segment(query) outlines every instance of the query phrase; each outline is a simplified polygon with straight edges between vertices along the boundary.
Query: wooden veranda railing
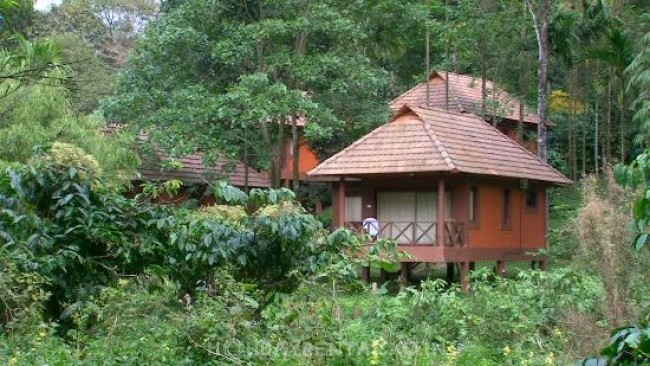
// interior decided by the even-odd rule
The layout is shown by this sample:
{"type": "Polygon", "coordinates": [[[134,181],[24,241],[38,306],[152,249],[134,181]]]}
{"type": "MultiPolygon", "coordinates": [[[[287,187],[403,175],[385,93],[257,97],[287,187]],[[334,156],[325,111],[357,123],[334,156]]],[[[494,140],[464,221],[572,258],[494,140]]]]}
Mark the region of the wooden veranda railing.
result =
{"type": "MultiPolygon", "coordinates": [[[[379,222],[377,230],[377,238],[386,238],[395,240],[399,244],[409,244],[438,246],[436,235],[437,222],[379,222]]],[[[461,246],[465,246],[463,239],[463,223],[449,221],[445,223],[445,246],[450,246],[454,247],[461,246]]],[[[368,227],[364,228],[363,223],[359,221],[345,222],[345,227],[358,233],[366,233],[370,231],[368,227]]]]}

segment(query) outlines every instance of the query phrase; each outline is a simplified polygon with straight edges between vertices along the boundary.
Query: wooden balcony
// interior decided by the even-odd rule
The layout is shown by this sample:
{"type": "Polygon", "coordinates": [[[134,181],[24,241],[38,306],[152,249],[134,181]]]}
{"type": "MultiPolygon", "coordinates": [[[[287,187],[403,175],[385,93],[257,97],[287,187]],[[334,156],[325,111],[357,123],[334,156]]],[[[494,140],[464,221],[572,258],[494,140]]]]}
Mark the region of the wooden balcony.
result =
{"type": "MultiPolygon", "coordinates": [[[[436,235],[437,226],[437,222],[380,222],[377,230],[378,234],[377,237],[382,238],[393,239],[400,245],[409,245],[438,246],[436,235]]],[[[445,247],[464,247],[463,234],[464,224],[452,221],[445,222],[445,247]]],[[[363,227],[363,223],[358,221],[345,222],[345,227],[357,233],[367,233],[368,229],[363,227]]]]}

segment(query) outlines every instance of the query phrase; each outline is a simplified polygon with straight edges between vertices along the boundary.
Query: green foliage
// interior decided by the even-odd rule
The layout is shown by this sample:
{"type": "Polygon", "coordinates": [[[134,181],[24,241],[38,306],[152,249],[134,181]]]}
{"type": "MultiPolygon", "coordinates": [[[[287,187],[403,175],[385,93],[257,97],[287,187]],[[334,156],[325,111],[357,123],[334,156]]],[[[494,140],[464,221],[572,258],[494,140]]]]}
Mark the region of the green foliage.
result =
{"type": "Polygon", "coordinates": [[[97,166],[93,159],[82,151],[65,144],[55,144],[49,154],[39,155],[30,162],[30,166],[5,167],[0,184],[0,196],[3,208],[0,229],[2,236],[2,247],[12,253],[22,253],[21,269],[46,277],[48,281],[47,289],[52,292],[51,302],[55,310],[67,303],[72,303],[96,292],[124,272],[128,272],[159,259],[163,236],[159,237],[160,232],[152,229],[164,227],[167,222],[162,215],[164,208],[156,209],[149,206],[142,206],[113,192],[103,191],[95,177],[97,166]],[[154,230],[149,233],[145,228],[154,230]]]}
{"type": "MultiPolygon", "coordinates": [[[[639,193],[633,207],[634,221],[634,230],[637,235],[633,242],[633,247],[639,251],[644,247],[649,247],[650,240],[649,236],[650,204],[650,166],[648,162],[650,155],[647,151],[640,155],[629,166],[616,166],[616,177],[619,183],[635,188],[639,193]]],[[[648,319],[643,319],[645,325],[621,327],[614,330],[610,339],[610,344],[600,353],[614,365],[635,365],[650,362],[650,329],[647,324],[648,319]]],[[[585,364],[598,361],[595,359],[585,360],[585,364]]],[[[628,265],[624,263],[619,266],[628,265]]]]}
{"type": "Polygon", "coordinates": [[[650,246],[650,151],[647,150],[641,154],[628,166],[618,166],[616,170],[616,176],[618,181],[622,184],[630,186],[634,189],[639,189],[640,193],[633,207],[633,211],[635,220],[635,230],[637,234],[633,244],[636,249],[640,249],[645,246],[650,246]]]}
{"type": "MultiPolygon", "coordinates": [[[[54,311],[65,309],[64,318],[73,313],[79,303],[121,277],[140,273],[152,265],[177,280],[186,291],[192,292],[200,281],[213,281],[214,268],[231,264],[238,278],[252,281],[265,290],[290,290],[296,286],[298,279],[332,263],[326,252],[344,250],[352,236],[329,238],[319,222],[293,201],[293,194],[287,190],[253,191],[248,195],[244,194],[245,206],[219,206],[199,212],[189,212],[125,198],[112,191],[97,178],[98,168],[93,158],[81,150],[67,144],[55,143],[48,152],[44,152],[30,161],[30,166],[7,166],[0,182],[0,197],[3,209],[0,224],[0,232],[3,248],[14,253],[23,253],[22,270],[34,272],[47,279],[54,311]]],[[[220,185],[223,191],[234,192],[236,188],[220,185]]]]}
{"type": "Polygon", "coordinates": [[[0,68],[0,75],[2,78],[0,82],[0,98],[5,97],[26,85],[37,84],[47,79],[53,84],[57,85],[65,78],[60,75],[65,69],[59,44],[51,39],[42,39],[32,42],[21,36],[16,36],[16,41],[17,45],[11,49],[7,48],[0,48],[0,60],[3,64],[0,68]]]}
{"type": "Polygon", "coordinates": [[[40,312],[44,310],[45,303],[49,296],[46,290],[48,283],[47,279],[36,273],[23,271],[19,263],[25,258],[21,258],[21,253],[13,253],[3,250],[0,253],[0,291],[3,295],[3,299],[0,302],[0,333],[4,332],[13,334],[17,333],[27,333],[32,331],[31,327],[34,325],[34,321],[38,322],[40,316],[40,312]]]}
{"type": "Polygon", "coordinates": [[[223,152],[243,157],[245,145],[248,149],[248,155],[258,167],[278,166],[290,119],[307,116],[309,122],[305,133],[312,147],[327,153],[333,153],[387,118],[387,108],[378,96],[387,82],[386,73],[361,52],[365,38],[363,23],[349,6],[333,2],[306,2],[284,1],[257,4],[255,12],[234,1],[190,1],[177,3],[167,9],[163,16],[151,22],[133,50],[127,66],[119,78],[118,94],[104,105],[110,120],[128,120],[140,128],[150,131],[150,136],[163,150],[179,154],[198,148],[207,153],[223,152]]]}
{"type": "Polygon", "coordinates": [[[547,191],[549,196],[549,233],[548,231],[549,243],[548,254],[558,260],[571,260],[574,256],[579,247],[579,240],[575,226],[575,218],[577,214],[577,210],[580,206],[582,197],[580,184],[569,187],[555,188],[547,191]]]}
{"type": "Polygon", "coordinates": [[[472,274],[472,294],[463,294],[455,284],[448,291],[443,280],[424,282],[420,291],[408,287],[395,296],[373,294],[358,283],[357,265],[382,266],[401,257],[394,242],[379,241],[365,257],[358,254],[367,239],[342,229],[328,235],[314,217],[305,214],[287,191],[254,191],[247,195],[221,184],[219,192],[233,194],[241,205],[224,205],[194,213],[170,207],[156,207],[114,194],[93,177],[95,165],[86,153],[68,145],[58,144],[32,160],[32,166],[8,165],[0,187],[3,208],[0,230],[2,234],[1,288],[12,296],[5,301],[12,318],[4,318],[0,356],[15,363],[51,362],[124,364],[161,363],[187,364],[210,363],[333,364],[459,364],[479,361],[483,364],[551,363],[571,344],[572,328],[562,328],[561,320],[565,313],[597,314],[603,295],[602,285],[587,275],[569,270],[521,272],[517,279],[501,279],[484,270],[472,274]],[[44,321],[50,316],[60,321],[51,324],[44,321]]]}
{"type": "Polygon", "coordinates": [[[71,111],[67,93],[63,87],[36,85],[22,88],[6,98],[0,100],[0,109],[5,116],[0,126],[0,159],[26,163],[32,155],[34,146],[46,146],[55,142],[69,143],[81,147],[96,158],[105,178],[110,181],[121,181],[131,179],[138,161],[132,149],[134,138],[118,131],[107,137],[102,131],[106,124],[100,115],[75,116],[71,111]]]}
{"type": "Polygon", "coordinates": [[[98,109],[100,99],[107,97],[112,93],[114,86],[114,73],[110,70],[109,65],[97,55],[94,49],[87,45],[84,39],[88,33],[64,33],[62,34],[55,34],[51,37],[62,46],[62,56],[67,62],[70,70],[69,75],[64,84],[66,89],[71,112],[77,115],[86,115],[91,114],[98,109]],[[85,34],[83,38],[78,34],[85,34]]]}
{"type": "Polygon", "coordinates": [[[68,343],[55,335],[56,326],[43,323],[35,326],[32,334],[0,335],[0,357],[12,364],[31,364],[35,362],[60,362],[70,364],[239,364],[418,365],[425,364],[462,365],[471,362],[481,365],[522,365],[569,364],[572,360],[562,354],[572,341],[573,333],[580,329],[562,329],[562,323],[556,321],[562,313],[578,309],[589,312],[599,299],[600,291],[593,279],[574,272],[523,272],[518,279],[488,279],[479,273],[473,280],[474,295],[462,294],[457,287],[447,291],[438,283],[426,282],[421,290],[405,289],[396,296],[380,296],[367,291],[346,293],[332,292],[330,286],[305,282],[292,294],[277,293],[268,305],[262,306],[260,300],[265,296],[253,285],[235,280],[228,269],[215,274],[214,281],[203,283],[194,297],[182,294],[172,281],[152,275],[141,275],[131,280],[121,280],[90,299],[73,318],[78,328],[68,331],[68,343]]]}
{"type": "Polygon", "coordinates": [[[630,63],[625,72],[630,76],[627,87],[627,92],[637,96],[633,102],[634,113],[633,117],[633,121],[638,125],[640,132],[635,141],[640,145],[647,144],[650,139],[650,99],[647,95],[647,91],[650,87],[650,77],[648,71],[650,68],[650,31],[643,36],[641,43],[641,50],[630,63]]]}
{"type": "Polygon", "coordinates": [[[650,327],[641,328],[639,327],[624,327],[613,330],[609,346],[603,350],[602,355],[606,357],[615,365],[640,365],[650,363],[650,327]]]}

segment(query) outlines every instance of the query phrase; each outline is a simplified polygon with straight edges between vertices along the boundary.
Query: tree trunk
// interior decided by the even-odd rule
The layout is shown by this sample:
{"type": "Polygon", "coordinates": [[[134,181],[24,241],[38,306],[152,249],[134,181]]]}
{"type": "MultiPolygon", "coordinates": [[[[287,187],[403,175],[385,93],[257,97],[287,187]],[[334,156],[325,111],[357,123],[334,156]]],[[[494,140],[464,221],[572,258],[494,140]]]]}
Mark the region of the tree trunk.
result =
{"type": "Polygon", "coordinates": [[[248,142],[246,138],[246,133],[244,129],[244,189],[247,194],[249,191],[249,165],[248,146],[248,142]]]}
{"type": "Polygon", "coordinates": [[[569,151],[571,178],[575,181],[577,177],[577,133],[576,129],[577,125],[577,109],[576,102],[577,94],[576,89],[577,76],[576,78],[577,71],[574,67],[571,70],[570,88],[571,92],[570,94],[571,100],[571,117],[569,139],[569,151]]]}
{"type": "MultiPolygon", "coordinates": [[[[594,171],[597,175],[599,172],[599,107],[599,96],[595,90],[588,94],[591,102],[593,97],[594,109],[594,144],[593,149],[594,167],[594,171]]],[[[590,68],[587,60],[586,75],[585,86],[587,87],[589,85],[590,77],[590,68]]],[[[596,61],[593,66],[595,70],[594,75],[598,75],[598,64],[596,61]]],[[[592,90],[591,88],[588,90],[592,90]]]]}
{"type": "Polygon", "coordinates": [[[584,63],[582,68],[581,77],[582,83],[582,87],[581,94],[583,103],[580,124],[580,129],[582,138],[581,159],[581,176],[584,177],[586,176],[587,164],[587,148],[586,144],[587,128],[587,124],[586,120],[587,116],[588,106],[587,84],[585,79],[588,71],[588,63],[584,63]]]}
{"type": "Polygon", "coordinates": [[[299,136],[297,122],[298,118],[295,114],[292,118],[292,142],[293,164],[293,190],[296,195],[298,194],[300,181],[299,158],[299,136]]]}
{"type": "MultiPolygon", "coordinates": [[[[485,41],[483,37],[479,37],[479,50],[480,66],[481,88],[481,116],[483,120],[487,120],[487,88],[486,84],[487,74],[486,58],[485,41]]],[[[495,127],[497,119],[495,117],[492,123],[495,127]]]]}
{"type": "MultiPolygon", "coordinates": [[[[299,190],[300,182],[300,172],[299,168],[300,164],[299,147],[299,141],[300,137],[297,122],[299,117],[294,113],[291,117],[292,145],[292,156],[293,154],[292,164],[293,168],[292,177],[293,185],[292,183],[293,192],[297,195],[299,190]]],[[[295,43],[295,54],[297,58],[302,58],[306,54],[310,31],[302,30],[298,36],[295,43]]],[[[294,88],[299,89],[303,86],[298,82],[294,82],[294,88]]],[[[303,12],[306,12],[310,2],[305,2],[303,12]]]]}
{"type": "MultiPolygon", "coordinates": [[[[483,60],[485,55],[482,55],[481,68],[481,94],[482,102],[481,111],[483,120],[487,119],[487,104],[486,98],[487,100],[486,73],[486,68],[485,64],[483,60]]],[[[497,119],[495,115],[493,125],[497,126],[496,125],[497,119]]]]}
{"type": "Polygon", "coordinates": [[[286,120],[277,121],[278,129],[278,140],[275,148],[276,150],[274,157],[274,170],[275,168],[274,180],[272,183],[274,188],[279,188],[282,183],[282,171],[284,167],[284,163],[286,159],[286,145],[285,130],[286,120]]]}
{"type": "Polygon", "coordinates": [[[626,144],[625,137],[626,139],[626,131],[625,108],[625,96],[623,80],[621,80],[621,90],[619,96],[619,103],[620,113],[619,118],[620,118],[619,122],[620,136],[620,162],[625,164],[627,155],[626,144]]]}
{"type": "MultiPolygon", "coordinates": [[[[519,142],[522,146],[526,147],[524,123],[524,117],[525,109],[522,100],[524,100],[526,90],[528,90],[528,86],[526,72],[529,68],[527,53],[522,50],[519,55],[523,58],[520,62],[519,75],[519,83],[521,94],[522,92],[519,102],[519,119],[517,129],[517,133],[519,142]]],[[[520,32],[520,40],[521,44],[525,44],[526,34],[526,26],[522,21],[520,32]]],[[[525,3],[523,3],[522,12],[523,10],[522,16],[525,17],[527,9],[525,3]]]]}
{"type": "Polygon", "coordinates": [[[425,54],[425,73],[426,93],[426,106],[428,107],[430,104],[430,83],[429,76],[431,71],[430,70],[430,34],[428,26],[428,23],[425,23],[425,54]]]}
{"type": "Polygon", "coordinates": [[[581,122],[582,147],[581,152],[581,172],[583,177],[587,176],[586,175],[586,167],[587,163],[586,159],[587,153],[586,154],[587,149],[586,144],[586,127],[584,121],[585,116],[583,114],[583,118],[581,122]]]}
{"type": "MultiPolygon", "coordinates": [[[[448,112],[449,108],[449,74],[448,72],[449,68],[449,64],[445,69],[445,108],[448,112]]],[[[450,57],[450,50],[449,39],[446,39],[445,46],[445,60],[448,64],[450,57]]],[[[449,17],[448,0],[445,0],[445,26],[449,26],[449,17]]]]}
{"type": "Polygon", "coordinates": [[[612,108],[611,85],[611,81],[608,80],[607,87],[607,111],[606,130],[605,159],[604,166],[610,164],[612,159],[612,148],[611,144],[612,138],[612,108]]]}
{"type": "Polygon", "coordinates": [[[594,106],[595,113],[594,120],[595,118],[594,129],[594,170],[597,175],[599,171],[599,114],[599,110],[598,95],[593,99],[595,99],[595,108],[594,106]]]}
{"type": "Polygon", "coordinates": [[[524,135],[524,123],[523,121],[525,112],[523,103],[520,100],[519,105],[519,118],[517,128],[517,139],[520,145],[526,147],[526,145],[524,135]]]}
{"type": "Polygon", "coordinates": [[[539,64],[538,73],[538,113],[539,117],[538,130],[538,155],[545,162],[548,154],[547,147],[547,125],[548,103],[548,50],[549,14],[550,8],[549,0],[539,0],[539,9],[536,10],[532,3],[533,0],[526,0],[530,12],[532,16],[538,43],[539,54],[538,57],[539,64]]]}

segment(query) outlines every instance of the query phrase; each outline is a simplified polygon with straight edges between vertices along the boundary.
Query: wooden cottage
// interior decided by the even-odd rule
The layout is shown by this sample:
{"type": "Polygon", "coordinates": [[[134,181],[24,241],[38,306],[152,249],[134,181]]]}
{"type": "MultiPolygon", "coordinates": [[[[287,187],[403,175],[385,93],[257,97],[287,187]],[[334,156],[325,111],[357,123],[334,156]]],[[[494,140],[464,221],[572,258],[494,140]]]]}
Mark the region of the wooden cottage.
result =
{"type": "Polygon", "coordinates": [[[537,143],[536,139],[539,117],[534,111],[489,80],[485,80],[485,115],[483,116],[483,80],[472,76],[442,71],[433,71],[427,81],[419,84],[392,100],[389,104],[392,111],[396,112],[404,105],[435,107],[461,113],[467,113],[482,116],[500,131],[527,148],[530,152],[537,153],[537,143]]]}
{"type": "MultiPolygon", "coordinates": [[[[409,262],[461,263],[461,279],[465,289],[470,264],[479,261],[495,261],[500,272],[504,271],[506,261],[538,261],[542,267],[546,260],[534,253],[547,246],[547,187],[569,184],[569,180],[555,169],[477,116],[435,108],[402,106],[389,123],[379,127],[337,154],[326,160],[309,172],[309,178],[333,180],[333,223],[338,227],[370,231],[363,223],[366,219],[376,219],[378,237],[394,239],[402,250],[412,256],[403,262],[403,272],[408,275],[409,262]]],[[[364,277],[370,273],[366,267],[364,277]]]]}

